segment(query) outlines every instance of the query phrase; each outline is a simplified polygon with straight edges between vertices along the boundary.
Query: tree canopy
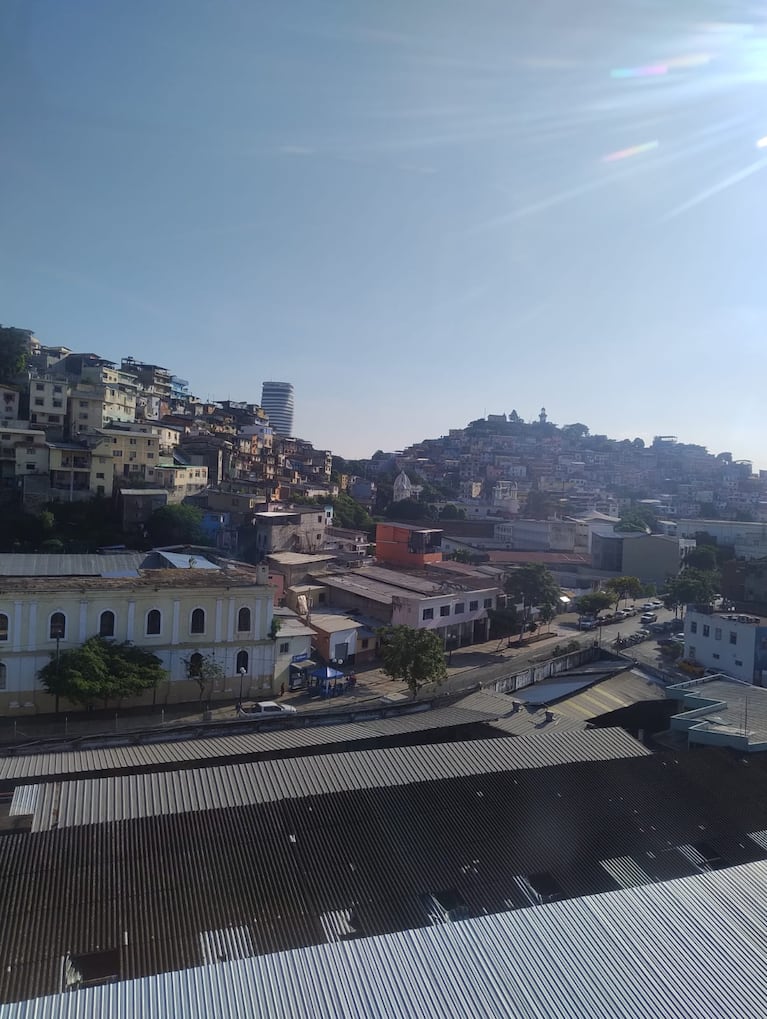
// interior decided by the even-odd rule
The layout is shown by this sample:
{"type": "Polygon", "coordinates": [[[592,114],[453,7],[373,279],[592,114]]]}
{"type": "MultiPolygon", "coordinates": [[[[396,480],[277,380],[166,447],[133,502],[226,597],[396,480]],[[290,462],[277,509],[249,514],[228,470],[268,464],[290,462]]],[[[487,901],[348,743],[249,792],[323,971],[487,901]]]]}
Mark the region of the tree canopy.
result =
{"type": "Polygon", "coordinates": [[[28,353],[28,332],[19,328],[0,326],[0,382],[6,383],[13,382],[17,375],[25,369],[28,353]]]}
{"type": "Polygon", "coordinates": [[[635,531],[658,533],[658,517],[650,507],[641,505],[636,505],[624,511],[621,515],[620,522],[616,526],[616,531],[623,532],[637,532],[635,531]]]}
{"type": "Polygon", "coordinates": [[[334,525],[344,528],[363,530],[370,533],[374,527],[374,522],[367,510],[347,493],[342,492],[332,500],[334,515],[334,525]]]}
{"type": "Polygon", "coordinates": [[[714,571],[717,567],[717,557],[716,548],[709,545],[702,545],[689,551],[686,555],[684,560],[686,568],[692,568],[703,571],[714,571]]]}
{"type": "Polygon", "coordinates": [[[160,659],[151,653],[128,642],[119,643],[94,635],[81,646],[63,651],[40,670],[39,676],[45,689],[58,700],[60,696],[76,704],[90,706],[99,701],[106,703],[139,694],[158,685],[165,676],[160,659]]]}
{"type": "Polygon", "coordinates": [[[152,513],[145,527],[154,546],[188,544],[208,544],[202,525],[203,515],[201,510],[194,506],[182,503],[160,507],[152,513]]]}
{"type": "Polygon", "coordinates": [[[611,593],[616,610],[621,600],[630,598],[635,599],[641,597],[643,590],[642,582],[636,576],[620,576],[609,579],[605,585],[606,592],[611,593]]]}
{"type": "Polygon", "coordinates": [[[687,568],[678,575],[669,579],[664,597],[664,602],[668,608],[677,608],[691,603],[704,604],[712,604],[719,584],[719,576],[716,572],[704,571],[693,568],[687,568]]]}
{"type": "Polygon", "coordinates": [[[416,629],[403,625],[387,626],[379,630],[380,641],[380,652],[384,672],[392,678],[404,681],[415,695],[419,688],[426,684],[443,680],[447,675],[443,645],[438,635],[430,630],[416,629]]]}
{"type": "Polygon", "coordinates": [[[551,572],[544,565],[530,564],[519,567],[508,574],[504,583],[504,590],[516,604],[522,604],[525,622],[529,619],[533,606],[545,611],[542,614],[550,619],[560,606],[561,591],[551,572]]]}
{"type": "Polygon", "coordinates": [[[582,595],[575,601],[575,609],[581,616],[595,616],[601,611],[610,608],[613,602],[613,594],[603,591],[598,591],[582,595]]]}
{"type": "Polygon", "coordinates": [[[426,520],[434,518],[434,511],[432,505],[412,499],[404,499],[399,501],[390,503],[386,511],[387,518],[400,521],[421,520],[426,520]]]}
{"type": "Polygon", "coordinates": [[[534,489],[531,489],[527,496],[525,504],[525,514],[528,518],[545,520],[552,516],[556,505],[555,499],[551,494],[534,489]]]}

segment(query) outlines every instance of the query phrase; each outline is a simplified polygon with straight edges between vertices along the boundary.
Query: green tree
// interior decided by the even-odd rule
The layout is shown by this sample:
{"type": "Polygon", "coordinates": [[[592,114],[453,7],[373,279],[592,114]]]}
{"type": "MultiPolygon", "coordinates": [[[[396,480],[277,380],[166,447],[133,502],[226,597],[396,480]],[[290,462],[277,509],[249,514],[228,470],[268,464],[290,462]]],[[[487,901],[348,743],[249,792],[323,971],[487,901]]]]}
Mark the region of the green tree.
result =
{"type": "Polygon", "coordinates": [[[204,696],[206,685],[222,680],[225,676],[224,670],[212,656],[207,656],[198,652],[193,654],[188,658],[181,658],[187,670],[188,678],[195,680],[200,690],[200,700],[204,696]]]}
{"type": "Polygon", "coordinates": [[[504,590],[515,604],[523,604],[523,623],[519,638],[528,626],[533,607],[537,607],[542,610],[553,610],[551,619],[560,606],[561,591],[552,574],[546,567],[538,564],[530,564],[519,567],[508,574],[504,583],[504,590]]]}
{"type": "Polygon", "coordinates": [[[374,522],[367,509],[346,493],[342,492],[332,500],[334,515],[334,524],[340,527],[371,532],[374,527],[374,522]]]}
{"type": "Polygon", "coordinates": [[[42,541],[40,545],[40,551],[49,554],[59,554],[65,552],[65,547],[63,542],[58,538],[49,538],[42,541]]]}
{"type": "Polygon", "coordinates": [[[0,382],[6,383],[13,382],[17,375],[24,370],[27,362],[28,352],[28,341],[29,333],[25,330],[14,327],[4,327],[0,325],[0,382]]]}
{"type": "Polygon", "coordinates": [[[637,505],[625,510],[621,515],[620,521],[616,526],[615,530],[621,532],[645,532],[658,533],[658,516],[647,506],[637,505]]]}
{"type": "Polygon", "coordinates": [[[577,422],[572,424],[565,425],[561,428],[564,435],[578,439],[582,439],[589,435],[589,427],[581,422],[577,422]]]}
{"type": "Polygon", "coordinates": [[[676,610],[688,604],[712,604],[719,584],[719,575],[715,572],[702,571],[693,568],[689,568],[682,571],[678,576],[669,578],[663,600],[667,608],[676,610]]]}
{"type": "Polygon", "coordinates": [[[447,503],[442,509],[439,514],[439,520],[454,520],[465,519],[465,510],[459,510],[453,503],[447,503]]]}
{"type": "Polygon", "coordinates": [[[452,555],[452,559],[457,562],[466,564],[470,564],[474,562],[477,555],[476,553],[472,553],[468,548],[459,548],[452,555]]]}
{"type": "Polygon", "coordinates": [[[411,499],[404,499],[397,502],[392,502],[388,507],[386,511],[387,518],[400,521],[422,520],[429,519],[431,515],[431,507],[427,504],[411,499]]]}
{"type": "Polygon", "coordinates": [[[548,493],[533,489],[528,494],[525,504],[525,514],[528,518],[545,520],[551,517],[554,511],[555,505],[555,499],[548,493]]]}
{"type": "Polygon", "coordinates": [[[611,593],[600,591],[581,595],[575,602],[575,609],[581,616],[596,616],[599,612],[609,608],[613,602],[613,597],[611,593]]]}
{"type": "Polygon", "coordinates": [[[89,707],[100,700],[106,706],[108,702],[134,696],[157,686],[165,676],[160,659],[151,653],[128,642],[119,643],[94,635],[79,647],[63,651],[40,670],[39,676],[46,691],[56,697],[57,711],[59,698],[63,697],[74,703],[89,707]]]}
{"type": "Polygon", "coordinates": [[[490,622],[490,634],[492,639],[497,639],[514,635],[519,633],[519,623],[517,611],[515,605],[510,605],[505,608],[493,609],[488,610],[488,615],[490,622]]]}
{"type": "Polygon", "coordinates": [[[40,522],[43,532],[46,533],[53,531],[55,527],[56,522],[54,514],[49,510],[43,510],[39,515],[40,522]]]}
{"type": "Polygon", "coordinates": [[[637,577],[631,576],[621,576],[610,579],[605,586],[606,591],[612,595],[616,611],[621,600],[629,598],[636,599],[642,595],[643,587],[641,582],[637,577]]]}
{"type": "Polygon", "coordinates": [[[193,545],[208,544],[202,525],[203,515],[201,509],[184,503],[160,507],[151,514],[145,528],[154,546],[178,545],[189,544],[193,545]]]}
{"type": "Polygon", "coordinates": [[[272,640],[276,639],[283,625],[283,620],[278,616],[273,616],[270,626],[269,636],[272,640]]]}
{"type": "Polygon", "coordinates": [[[716,570],[717,564],[717,557],[715,547],[704,545],[690,550],[685,557],[684,562],[686,568],[692,568],[706,572],[716,570]]]}
{"type": "Polygon", "coordinates": [[[383,627],[378,631],[380,639],[380,652],[384,672],[392,678],[404,681],[415,697],[417,692],[423,685],[444,680],[447,674],[443,644],[438,635],[430,630],[416,629],[403,625],[383,627]]]}

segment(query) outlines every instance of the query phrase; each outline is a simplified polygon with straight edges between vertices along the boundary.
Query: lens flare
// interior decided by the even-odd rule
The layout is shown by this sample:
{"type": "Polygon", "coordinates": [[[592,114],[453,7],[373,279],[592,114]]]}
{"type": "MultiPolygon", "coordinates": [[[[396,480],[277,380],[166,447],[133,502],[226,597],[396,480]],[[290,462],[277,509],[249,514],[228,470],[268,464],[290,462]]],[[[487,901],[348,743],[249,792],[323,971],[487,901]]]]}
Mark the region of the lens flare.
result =
{"type": "Polygon", "coordinates": [[[622,79],[644,77],[658,76],[667,74],[669,70],[668,64],[658,64],[632,68],[623,68],[615,69],[610,72],[610,76],[615,79],[622,79]]]}
{"type": "Polygon", "coordinates": [[[603,157],[602,161],[608,163],[614,162],[642,154],[658,148],[659,144],[658,140],[654,140],[611,153],[603,157]]]}

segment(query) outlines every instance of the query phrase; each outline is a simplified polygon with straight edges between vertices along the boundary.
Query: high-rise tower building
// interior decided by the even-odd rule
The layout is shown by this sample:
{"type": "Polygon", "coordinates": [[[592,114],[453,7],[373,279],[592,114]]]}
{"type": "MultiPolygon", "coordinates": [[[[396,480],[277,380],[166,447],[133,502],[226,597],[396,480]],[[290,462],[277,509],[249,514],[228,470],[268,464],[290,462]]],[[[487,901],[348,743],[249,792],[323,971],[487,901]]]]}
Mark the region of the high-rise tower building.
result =
{"type": "Polygon", "coordinates": [[[284,382],[263,381],[261,405],[268,417],[270,423],[275,432],[282,436],[293,436],[294,393],[292,384],[284,382]]]}

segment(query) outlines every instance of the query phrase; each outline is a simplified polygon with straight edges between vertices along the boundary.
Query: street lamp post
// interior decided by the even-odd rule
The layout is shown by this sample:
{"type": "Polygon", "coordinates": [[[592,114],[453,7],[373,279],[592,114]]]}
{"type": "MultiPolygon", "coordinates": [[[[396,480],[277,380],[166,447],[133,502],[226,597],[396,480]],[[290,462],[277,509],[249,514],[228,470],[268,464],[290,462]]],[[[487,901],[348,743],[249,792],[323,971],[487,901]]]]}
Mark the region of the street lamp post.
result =
{"type": "Polygon", "coordinates": [[[243,684],[246,673],[246,669],[242,666],[239,670],[240,681],[239,696],[240,707],[241,706],[243,695],[243,684]]]}
{"type": "Polygon", "coordinates": [[[59,703],[60,669],[60,641],[62,637],[62,628],[60,624],[56,623],[53,628],[53,636],[55,637],[56,645],[55,660],[56,666],[57,691],[55,699],[55,713],[59,714],[59,703]]]}
{"type": "MultiPolygon", "coordinates": [[[[342,672],[342,668],[344,663],[344,659],[342,658],[331,659],[331,663],[335,666],[337,670],[342,672]]],[[[334,678],[334,688],[335,690],[336,681],[334,678]]]]}
{"type": "Polygon", "coordinates": [[[453,651],[458,641],[458,637],[455,633],[451,633],[448,637],[448,666],[451,664],[453,651]]]}

